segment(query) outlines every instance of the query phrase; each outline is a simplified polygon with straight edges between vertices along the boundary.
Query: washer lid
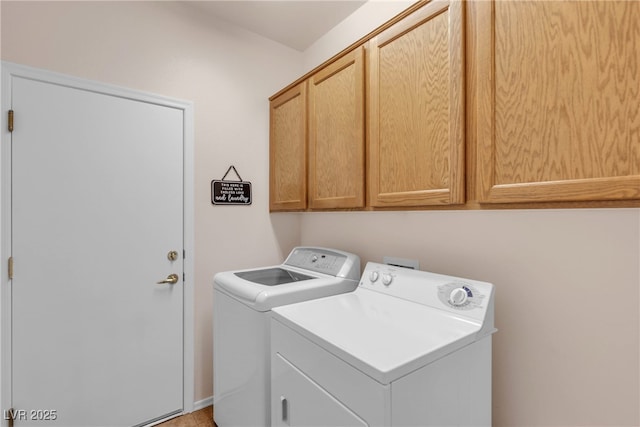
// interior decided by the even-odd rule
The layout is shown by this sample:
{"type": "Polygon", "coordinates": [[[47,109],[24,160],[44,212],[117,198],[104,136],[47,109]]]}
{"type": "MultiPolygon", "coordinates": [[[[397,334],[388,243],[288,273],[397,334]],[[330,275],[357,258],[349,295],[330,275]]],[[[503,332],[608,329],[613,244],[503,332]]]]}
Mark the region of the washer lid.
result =
{"type": "Polygon", "coordinates": [[[312,277],[307,275],[290,270],[288,270],[278,267],[264,269],[260,270],[241,271],[234,273],[237,276],[248,281],[268,286],[275,286],[293,282],[312,279],[312,277]]]}
{"type": "Polygon", "coordinates": [[[381,383],[386,384],[475,341],[476,334],[481,328],[481,324],[470,319],[454,315],[416,303],[371,291],[359,287],[355,292],[274,308],[274,319],[288,326],[381,383]]]}
{"type": "Polygon", "coordinates": [[[258,311],[267,311],[274,307],[286,304],[291,304],[314,298],[318,298],[352,291],[356,288],[358,283],[353,280],[330,276],[318,273],[313,273],[309,271],[281,265],[264,268],[246,270],[233,272],[233,271],[219,273],[214,276],[214,287],[240,302],[258,311]]]}

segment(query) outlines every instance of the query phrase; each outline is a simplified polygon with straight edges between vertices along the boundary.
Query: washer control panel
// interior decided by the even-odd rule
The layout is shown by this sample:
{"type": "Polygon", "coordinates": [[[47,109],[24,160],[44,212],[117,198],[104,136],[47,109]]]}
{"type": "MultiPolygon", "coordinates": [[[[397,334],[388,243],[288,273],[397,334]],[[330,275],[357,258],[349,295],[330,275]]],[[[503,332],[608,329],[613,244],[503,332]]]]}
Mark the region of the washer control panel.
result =
{"type": "Polygon", "coordinates": [[[284,264],[316,272],[338,277],[343,277],[357,279],[359,272],[360,263],[359,259],[356,255],[341,251],[315,247],[295,247],[289,255],[284,264]]]}

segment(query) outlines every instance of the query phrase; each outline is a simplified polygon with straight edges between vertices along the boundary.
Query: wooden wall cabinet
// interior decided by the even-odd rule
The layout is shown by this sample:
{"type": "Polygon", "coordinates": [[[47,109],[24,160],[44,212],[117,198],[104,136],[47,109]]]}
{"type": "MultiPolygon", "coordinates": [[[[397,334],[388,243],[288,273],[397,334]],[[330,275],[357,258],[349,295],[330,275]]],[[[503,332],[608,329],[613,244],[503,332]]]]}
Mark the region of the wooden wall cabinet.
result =
{"type": "Polygon", "coordinates": [[[364,112],[364,47],[359,47],[321,70],[309,78],[309,112],[308,116],[309,130],[309,208],[316,209],[363,208],[365,204],[364,188],[365,184],[364,169],[365,165],[364,112]]]}
{"type": "Polygon", "coordinates": [[[364,188],[365,147],[364,132],[364,47],[360,47],[331,63],[302,82],[271,100],[270,105],[270,211],[286,211],[310,209],[332,209],[363,208],[365,203],[364,188]]]}
{"type": "Polygon", "coordinates": [[[405,207],[459,204],[464,202],[465,177],[464,152],[464,98],[462,2],[455,1],[432,1],[370,40],[369,56],[368,115],[369,149],[368,180],[369,202],[372,207],[405,207]]]}
{"type": "Polygon", "coordinates": [[[640,206],[640,2],[619,0],[597,1],[422,0],[292,85],[271,100],[271,210],[456,207],[475,209],[486,207],[640,206]]]}
{"type": "Polygon", "coordinates": [[[476,191],[480,202],[497,203],[565,201],[623,200],[640,199],[640,24],[640,1],[479,1],[470,3],[476,24],[475,57],[477,68],[474,84],[477,90],[477,166],[476,191]]]}
{"type": "Polygon", "coordinates": [[[270,211],[302,210],[307,208],[306,188],[307,184],[307,128],[306,124],[307,106],[306,82],[302,82],[283,93],[270,101],[270,211]]]}

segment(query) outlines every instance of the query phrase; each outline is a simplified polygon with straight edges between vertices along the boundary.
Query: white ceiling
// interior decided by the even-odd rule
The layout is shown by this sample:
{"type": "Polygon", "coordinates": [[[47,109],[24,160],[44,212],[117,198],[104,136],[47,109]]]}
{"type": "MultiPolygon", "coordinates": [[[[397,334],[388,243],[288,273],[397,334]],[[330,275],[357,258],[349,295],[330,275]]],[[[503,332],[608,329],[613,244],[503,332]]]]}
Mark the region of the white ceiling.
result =
{"type": "Polygon", "coordinates": [[[244,28],[297,50],[303,51],[331,29],[365,3],[367,0],[282,0],[278,1],[266,0],[216,0],[208,1],[189,2],[203,12],[244,28]]]}

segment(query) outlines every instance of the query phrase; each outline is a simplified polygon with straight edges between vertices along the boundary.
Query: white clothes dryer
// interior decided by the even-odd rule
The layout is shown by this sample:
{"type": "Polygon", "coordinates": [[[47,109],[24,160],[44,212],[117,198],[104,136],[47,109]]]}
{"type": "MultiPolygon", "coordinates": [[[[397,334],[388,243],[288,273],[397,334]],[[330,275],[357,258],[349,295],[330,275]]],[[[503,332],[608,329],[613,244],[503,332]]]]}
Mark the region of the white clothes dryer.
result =
{"type": "Polygon", "coordinates": [[[273,426],[491,426],[491,341],[494,330],[493,284],[372,263],[368,263],[356,291],[350,293],[274,308],[272,319],[272,371],[271,398],[273,426]]]}
{"type": "Polygon", "coordinates": [[[360,274],[360,261],[357,255],[333,249],[313,247],[295,247],[282,265],[219,273],[214,278],[213,325],[213,352],[214,420],[219,427],[236,427],[245,426],[258,427],[270,425],[270,326],[271,309],[279,306],[352,291],[357,287],[360,274]]]}

